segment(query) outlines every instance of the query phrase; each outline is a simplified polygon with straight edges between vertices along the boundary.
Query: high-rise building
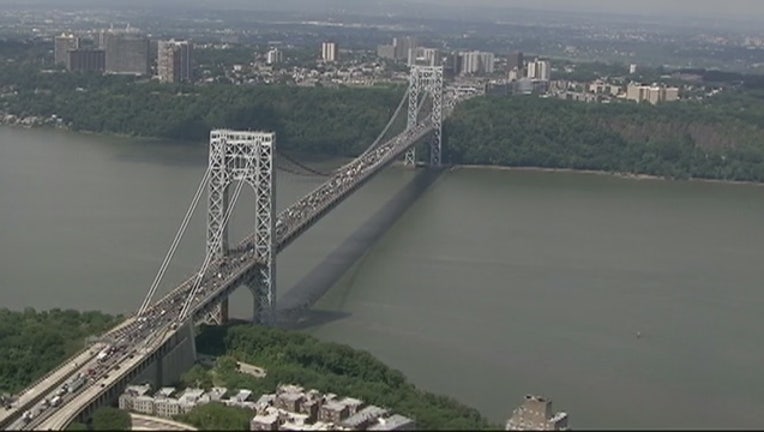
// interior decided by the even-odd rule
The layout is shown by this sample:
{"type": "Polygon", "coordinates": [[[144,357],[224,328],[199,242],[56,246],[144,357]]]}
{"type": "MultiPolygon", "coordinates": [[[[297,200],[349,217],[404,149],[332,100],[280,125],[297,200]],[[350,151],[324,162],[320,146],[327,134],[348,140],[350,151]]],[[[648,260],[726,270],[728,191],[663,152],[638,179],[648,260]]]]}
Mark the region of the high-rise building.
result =
{"type": "Polygon", "coordinates": [[[459,71],[460,75],[468,75],[491,74],[494,70],[494,54],[489,52],[472,51],[470,52],[462,52],[458,55],[461,57],[461,67],[459,71]]]}
{"type": "Polygon", "coordinates": [[[268,65],[272,65],[276,64],[281,63],[283,58],[282,51],[277,48],[272,48],[274,49],[269,50],[266,55],[266,62],[268,65]]]}
{"type": "Polygon", "coordinates": [[[105,53],[103,50],[85,49],[77,49],[68,51],[67,69],[71,71],[80,72],[104,72],[105,68],[105,53]]]}
{"type": "Polygon", "coordinates": [[[107,31],[103,34],[101,39],[105,53],[105,69],[106,73],[123,74],[146,75],[149,73],[149,39],[142,35],[134,32],[107,31]]]}
{"type": "Polygon", "coordinates": [[[175,41],[174,39],[167,41],[159,41],[157,47],[157,74],[161,82],[188,82],[192,81],[192,70],[191,55],[192,51],[191,44],[187,41],[175,41]]]}
{"type": "Polygon", "coordinates": [[[415,37],[409,36],[398,38],[399,37],[393,38],[394,55],[396,60],[406,60],[410,64],[412,64],[411,58],[412,56],[411,52],[417,48],[417,42],[415,37]]]}
{"type": "Polygon", "coordinates": [[[551,65],[549,61],[536,59],[536,60],[528,63],[527,72],[527,77],[536,80],[549,81],[551,77],[551,65]]]}
{"type": "Polygon", "coordinates": [[[62,34],[54,38],[54,58],[55,64],[59,64],[66,65],[69,59],[68,54],[69,51],[79,49],[80,42],[79,37],[72,34],[62,34]]]}
{"type": "Polygon", "coordinates": [[[629,68],[629,74],[633,74],[632,75],[637,73],[637,65],[635,64],[631,64],[629,68]]]}
{"type": "Polygon", "coordinates": [[[679,99],[679,89],[676,87],[667,87],[654,84],[655,85],[643,85],[631,83],[627,86],[626,99],[628,100],[632,100],[639,103],[646,101],[654,105],[663,102],[672,102],[679,99]]]}
{"type": "Polygon", "coordinates": [[[323,61],[328,62],[333,62],[337,61],[338,53],[337,44],[334,42],[324,42],[322,45],[322,57],[323,61]]]}
{"type": "Polygon", "coordinates": [[[509,70],[517,69],[519,71],[524,70],[524,60],[523,53],[518,51],[519,52],[512,53],[508,58],[507,66],[509,70]]]}

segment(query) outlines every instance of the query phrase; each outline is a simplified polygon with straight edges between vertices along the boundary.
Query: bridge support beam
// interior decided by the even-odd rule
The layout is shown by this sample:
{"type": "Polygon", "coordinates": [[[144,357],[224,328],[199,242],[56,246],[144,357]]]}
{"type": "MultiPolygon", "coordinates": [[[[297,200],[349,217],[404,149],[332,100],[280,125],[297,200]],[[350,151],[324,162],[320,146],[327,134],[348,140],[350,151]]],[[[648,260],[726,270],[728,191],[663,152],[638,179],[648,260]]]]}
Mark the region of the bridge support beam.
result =
{"type": "MultiPolygon", "coordinates": [[[[443,66],[422,66],[412,65],[410,70],[409,87],[409,96],[407,124],[407,128],[412,128],[417,124],[420,105],[420,94],[425,99],[429,94],[432,104],[432,116],[434,128],[434,133],[430,145],[430,167],[441,167],[442,139],[443,95],[443,66]]],[[[416,166],[416,149],[413,145],[405,154],[404,166],[416,166]]]]}
{"type": "MultiPolygon", "coordinates": [[[[228,220],[224,217],[228,213],[229,201],[229,188],[233,181],[243,181],[251,186],[255,193],[255,206],[254,237],[244,246],[261,265],[257,282],[259,303],[255,311],[256,320],[264,325],[272,322],[276,304],[274,230],[275,216],[275,191],[273,169],[273,158],[275,150],[275,134],[267,132],[220,130],[213,130],[210,134],[210,145],[209,164],[210,172],[207,239],[207,251],[215,260],[228,256],[228,220]]],[[[228,321],[228,300],[224,299],[210,316],[210,322],[221,325],[228,321]]]]}

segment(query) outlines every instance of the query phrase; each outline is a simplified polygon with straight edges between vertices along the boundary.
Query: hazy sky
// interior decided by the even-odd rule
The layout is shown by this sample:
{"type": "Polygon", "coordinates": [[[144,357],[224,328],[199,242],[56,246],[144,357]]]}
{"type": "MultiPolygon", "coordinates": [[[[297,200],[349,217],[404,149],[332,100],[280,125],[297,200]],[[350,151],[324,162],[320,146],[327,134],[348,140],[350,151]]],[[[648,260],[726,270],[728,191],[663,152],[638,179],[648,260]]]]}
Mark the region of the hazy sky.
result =
{"type": "Polygon", "coordinates": [[[603,12],[640,13],[648,15],[658,15],[662,13],[712,16],[716,14],[752,18],[764,18],[764,0],[418,0],[423,2],[434,3],[442,3],[452,5],[479,5],[499,7],[519,7],[533,9],[552,9],[569,11],[574,10],[599,10],[603,12]]]}
{"type": "Polygon", "coordinates": [[[764,22],[764,0],[0,0],[0,4],[17,4],[42,3],[62,6],[75,4],[104,5],[124,5],[129,4],[145,6],[177,4],[227,7],[238,6],[253,7],[266,9],[331,10],[341,5],[359,9],[374,5],[378,9],[395,9],[395,4],[417,4],[426,3],[437,5],[459,6],[475,10],[482,6],[501,8],[519,8],[585,12],[596,11],[607,13],[623,13],[655,16],[665,14],[675,16],[679,15],[712,17],[717,16],[743,18],[764,22]]]}

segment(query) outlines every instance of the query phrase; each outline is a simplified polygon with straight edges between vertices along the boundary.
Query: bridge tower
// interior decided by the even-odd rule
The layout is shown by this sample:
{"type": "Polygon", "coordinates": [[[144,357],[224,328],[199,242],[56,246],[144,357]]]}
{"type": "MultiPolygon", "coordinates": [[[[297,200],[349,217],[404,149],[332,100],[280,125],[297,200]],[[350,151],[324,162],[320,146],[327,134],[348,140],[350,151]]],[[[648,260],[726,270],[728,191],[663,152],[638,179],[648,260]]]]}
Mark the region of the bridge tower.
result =
{"type": "MultiPolygon", "coordinates": [[[[229,205],[229,186],[235,181],[243,181],[255,190],[255,208],[254,237],[248,247],[254,247],[254,257],[262,264],[247,284],[254,297],[253,315],[257,323],[268,324],[274,317],[276,300],[274,232],[275,214],[275,178],[273,170],[273,157],[275,150],[275,134],[270,132],[237,131],[229,130],[211,130],[210,135],[209,160],[210,176],[208,191],[208,209],[206,250],[214,259],[223,258],[228,254],[228,221],[226,217],[229,205]]],[[[215,310],[209,318],[217,324],[224,324],[228,319],[228,300],[226,299],[215,310]]]]}
{"type": "MultiPolygon", "coordinates": [[[[430,166],[437,167],[441,166],[443,102],[443,66],[426,66],[412,65],[410,68],[408,106],[407,128],[413,127],[418,122],[420,95],[423,99],[430,95],[432,104],[432,114],[434,133],[430,143],[430,166]]],[[[416,163],[416,152],[415,147],[411,147],[405,154],[404,165],[413,167],[416,163]]]]}

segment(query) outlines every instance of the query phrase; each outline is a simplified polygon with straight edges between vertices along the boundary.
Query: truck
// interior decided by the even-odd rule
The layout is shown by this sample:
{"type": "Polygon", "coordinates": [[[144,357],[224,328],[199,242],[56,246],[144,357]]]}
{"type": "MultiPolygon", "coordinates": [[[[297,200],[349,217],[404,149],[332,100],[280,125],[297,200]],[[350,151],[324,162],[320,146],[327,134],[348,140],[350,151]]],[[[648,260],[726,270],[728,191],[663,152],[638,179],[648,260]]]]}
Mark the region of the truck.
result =
{"type": "Polygon", "coordinates": [[[70,386],[70,393],[74,393],[75,392],[83,386],[85,382],[85,378],[83,377],[79,377],[81,378],[78,378],[73,381],[72,382],[70,386]]]}

